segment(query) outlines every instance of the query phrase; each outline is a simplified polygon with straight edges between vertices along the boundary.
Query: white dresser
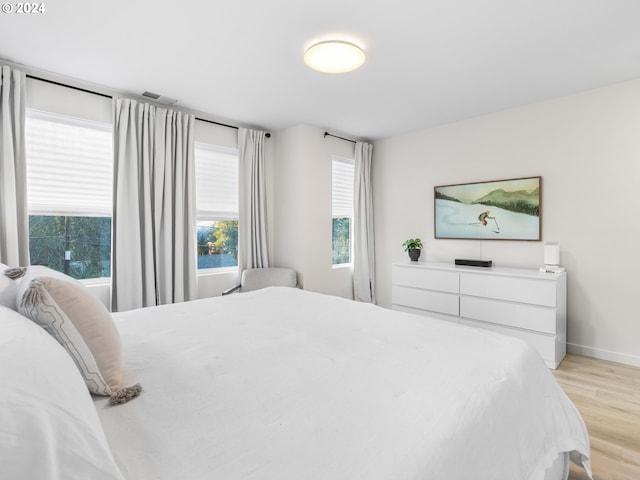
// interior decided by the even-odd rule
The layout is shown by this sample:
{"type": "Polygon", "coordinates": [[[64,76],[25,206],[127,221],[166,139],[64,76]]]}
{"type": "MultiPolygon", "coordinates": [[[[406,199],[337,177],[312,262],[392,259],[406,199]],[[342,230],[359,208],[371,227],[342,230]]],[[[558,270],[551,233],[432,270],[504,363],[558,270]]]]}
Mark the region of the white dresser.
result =
{"type": "Polygon", "coordinates": [[[566,273],[557,274],[541,273],[537,270],[500,267],[489,268],[457,266],[452,263],[405,262],[392,264],[392,309],[415,313],[491,330],[520,338],[528,342],[538,350],[550,368],[556,368],[566,354],[566,273]]]}

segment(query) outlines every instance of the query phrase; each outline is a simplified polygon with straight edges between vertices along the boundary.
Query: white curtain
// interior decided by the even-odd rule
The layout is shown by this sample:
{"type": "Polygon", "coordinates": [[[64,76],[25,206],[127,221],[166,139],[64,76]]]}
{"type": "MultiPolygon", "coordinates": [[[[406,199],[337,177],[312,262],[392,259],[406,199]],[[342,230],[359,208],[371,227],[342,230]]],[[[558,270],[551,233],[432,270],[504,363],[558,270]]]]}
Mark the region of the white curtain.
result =
{"type": "Polygon", "coordinates": [[[375,280],[373,202],[371,176],[371,170],[372,144],[357,142],[355,148],[354,195],[354,223],[353,227],[354,245],[353,288],[355,300],[364,302],[375,303],[375,280]]]}
{"type": "Polygon", "coordinates": [[[114,99],[114,192],[112,278],[112,309],[116,311],[197,299],[195,205],[194,116],[127,99],[114,99]]]}
{"type": "Polygon", "coordinates": [[[25,142],[25,73],[12,69],[7,66],[1,66],[0,73],[0,262],[12,266],[24,266],[29,264],[29,248],[28,215],[26,189],[26,165],[25,142]]]}
{"type": "Polygon", "coordinates": [[[269,257],[267,224],[266,185],[264,161],[264,144],[265,132],[240,128],[238,134],[239,158],[239,228],[238,232],[239,254],[239,270],[242,271],[248,268],[264,268],[269,267],[269,257]]]}

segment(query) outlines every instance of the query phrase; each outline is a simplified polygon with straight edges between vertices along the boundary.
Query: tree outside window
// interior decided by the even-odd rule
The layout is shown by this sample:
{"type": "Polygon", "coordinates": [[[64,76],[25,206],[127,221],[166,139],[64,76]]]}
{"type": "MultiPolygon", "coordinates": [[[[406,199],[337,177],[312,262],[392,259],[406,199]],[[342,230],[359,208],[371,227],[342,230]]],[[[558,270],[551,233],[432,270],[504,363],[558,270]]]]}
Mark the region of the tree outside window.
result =
{"type": "Polygon", "coordinates": [[[32,265],[43,265],[71,276],[77,279],[82,279],[110,277],[111,269],[111,217],[94,217],[39,215],[29,215],[29,242],[30,260],[32,265]]]}
{"type": "Polygon", "coordinates": [[[220,221],[198,222],[198,269],[202,269],[228,267],[233,267],[238,265],[238,220],[221,220],[220,221]]]}
{"type": "Polygon", "coordinates": [[[333,218],[332,245],[333,257],[333,265],[346,264],[351,263],[351,217],[340,217],[338,218],[333,218]]]}

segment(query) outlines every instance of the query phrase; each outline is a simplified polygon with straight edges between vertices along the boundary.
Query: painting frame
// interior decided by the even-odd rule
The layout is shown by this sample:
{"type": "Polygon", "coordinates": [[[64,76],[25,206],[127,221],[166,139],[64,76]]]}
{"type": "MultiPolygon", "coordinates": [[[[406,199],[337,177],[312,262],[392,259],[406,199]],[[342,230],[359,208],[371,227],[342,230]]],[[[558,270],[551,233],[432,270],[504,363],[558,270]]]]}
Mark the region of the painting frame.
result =
{"type": "Polygon", "coordinates": [[[434,239],[534,241],[542,241],[542,176],[537,176],[434,186],[434,239]]]}

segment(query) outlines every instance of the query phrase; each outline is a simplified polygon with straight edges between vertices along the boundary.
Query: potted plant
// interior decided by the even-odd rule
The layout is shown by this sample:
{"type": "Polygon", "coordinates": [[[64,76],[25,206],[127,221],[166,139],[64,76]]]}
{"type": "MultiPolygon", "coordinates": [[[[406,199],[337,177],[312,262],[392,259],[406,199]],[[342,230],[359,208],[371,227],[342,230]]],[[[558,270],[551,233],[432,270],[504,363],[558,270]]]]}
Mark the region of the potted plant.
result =
{"type": "Polygon", "coordinates": [[[412,261],[418,261],[421,253],[423,246],[422,242],[420,238],[416,238],[414,239],[409,239],[404,242],[403,245],[411,260],[412,261]]]}

